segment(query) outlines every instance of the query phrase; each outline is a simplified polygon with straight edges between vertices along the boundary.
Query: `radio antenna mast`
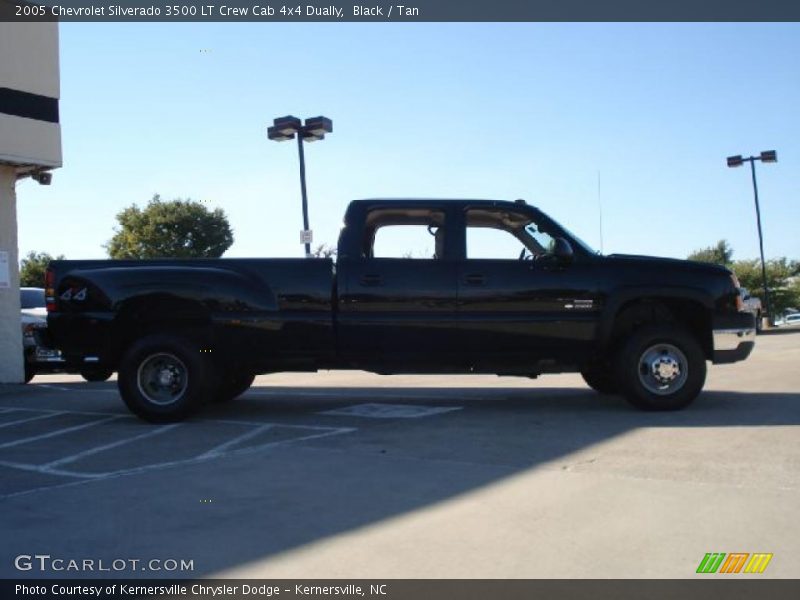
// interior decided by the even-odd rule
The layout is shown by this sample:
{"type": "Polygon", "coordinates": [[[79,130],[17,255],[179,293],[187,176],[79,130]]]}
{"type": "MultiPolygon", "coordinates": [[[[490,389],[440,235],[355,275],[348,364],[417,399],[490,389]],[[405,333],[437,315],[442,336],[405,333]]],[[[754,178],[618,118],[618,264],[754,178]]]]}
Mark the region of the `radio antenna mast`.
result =
{"type": "Polygon", "coordinates": [[[601,191],[601,187],[600,170],[597,173],[597,195],[599,215],[599,224],[600,246],[600,253],[603,254],[603,229],[602,210],[601,191]]]}

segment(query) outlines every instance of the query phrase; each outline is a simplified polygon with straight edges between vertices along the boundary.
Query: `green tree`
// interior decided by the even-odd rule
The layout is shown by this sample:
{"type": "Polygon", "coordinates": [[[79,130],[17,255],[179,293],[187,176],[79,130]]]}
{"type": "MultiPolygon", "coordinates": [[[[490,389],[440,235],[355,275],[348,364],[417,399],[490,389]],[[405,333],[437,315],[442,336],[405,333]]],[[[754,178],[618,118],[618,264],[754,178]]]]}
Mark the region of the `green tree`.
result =
{"type": "MultiPolygon", "coordinates": [[[[765,265],[767,284],[770,296],[770,307],[773,314],[783,314],[787,308],[800,308],[800,261],[782,257],[766,261],[765,265]]],[[[763,280],[760,259],[755,259],[732,261],[733,250],[726,240],[719,240],[716,245],[694,251],[687,258],[691,260],[720,264],[732,269],[736,275],[742,287],[747,288],[752,295],[759,298],[764,305],[763,280]]]]}
{"type": "Polygon", "coordinates": [[[718,241],[716,245],[696,250],[689,255],[687,259],[696,261],[719,264],[730,267],[732,263],[733,250],[725,239],[718,241]]]}
{"type": "Polygon", "coordinates": [[[111,240],[105,246],[111,259],[140,259],[170,257],[182,258],[219,257],[233,244],[233,233],[224,211],[218,208],[210,210],[197,201],[177,199],[170,201],[162,201],[159,195],[155,195],[143,210],[135,204],[123,210],[116,216],[119,226],[111,240]]]}
{"type": "MultiPolygon", "coordinates": [[[[765,262],[767,284],[770,295],[770,307],[773,314],[781,314],[788,308],[800,308],[800,284],[793,277],[796,266],[795,261],[790,261],[785,257],[769,260],[765,262]]],[[[731,266],[742,286],[748,289],[752,295],[760,298],[764,302],[762,271],[760,259],[735,261],[731,266]]]]}
{"type": "Polygon", "coordinates": [[[61,255],[54,257],[45,252],[38,252],[30,251],[20,262],[20,283],[21,287],[44,287],[44,283],[45,271],[50,261],[55,260],[63,260],[65,257],[61,255]]]}
{"type": "Polygon", "coordinates": [[[313,249],[312,256],[319,258],[335,258],[337,254],[337,247],[326,244],[319,244],[314,251],[313,249]]]}

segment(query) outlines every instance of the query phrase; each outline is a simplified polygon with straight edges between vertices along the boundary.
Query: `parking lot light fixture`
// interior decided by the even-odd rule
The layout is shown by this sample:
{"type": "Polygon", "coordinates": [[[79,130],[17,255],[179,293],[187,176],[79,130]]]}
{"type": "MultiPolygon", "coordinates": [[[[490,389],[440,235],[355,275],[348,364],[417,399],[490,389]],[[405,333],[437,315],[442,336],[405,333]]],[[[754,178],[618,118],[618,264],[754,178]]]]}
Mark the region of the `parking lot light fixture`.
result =
{"type": "Polygon", "coordinates": [[[752,156],[745,158],[741,155],[731,156],[727,158],[727,163],[728,167],[735,167],[742,166],[744,162],[749,162],[751,167],[751,172],[755,203],[760,252],[762,279],[765,307],[767,317],[770,323],[774,323],[770,304],[767,280],[764,254],[762,229],[760,211],[755,165],[755,161],[759,160],[766,163],[777,163],[777,154],[775,150],[762,151],[759,156],[752,156]]]}
{"type": "Polygon", "coordinates": [[[307,258],[311,258],[311,233],[309,225],[304,151],[303,142],[312,142],[324,139],[326,133],[332,133],[332,120],[322,116],[306,119],[304,124],[299,118],[290,115],[283,117],[275,118],[272,126],[268,128],[267,134],[269,139],[275,141],[287,141],[296,138],[298,143],[298,151],[300,174],[301,193],[303,220],[303,230],[301,237],[305,247],[305,254],[307,258]]]}
{"type": "Polygon", "coordinates": [[[743,158],[740,154],[735,156],[731,156],[727,158],[727,163],[728,167],[738,167],[743,165],[743,158]]]}

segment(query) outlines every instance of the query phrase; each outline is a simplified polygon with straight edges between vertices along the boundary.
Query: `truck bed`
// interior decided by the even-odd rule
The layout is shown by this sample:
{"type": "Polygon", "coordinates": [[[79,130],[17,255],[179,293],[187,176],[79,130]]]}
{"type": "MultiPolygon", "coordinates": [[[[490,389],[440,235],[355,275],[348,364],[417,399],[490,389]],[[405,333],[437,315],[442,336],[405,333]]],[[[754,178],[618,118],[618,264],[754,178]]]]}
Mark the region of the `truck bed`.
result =
{"type": "Polygon", "coordinates": [[[127,343],[147,329],[196,329],[201,326],[212,324],[208,351],[224,354],[227,360],[251,362],[260,371],[270,359],[269,347],[281,348],[281,359],[288,363],[315,355],[323,362],[335,352],[333,332],[334,285],[333,264],[330,259],[230,259],[96,260],[61,260],[50,263],[48,288],[54,291],[48,321],[51,338],[56,347],[65,347],[67,360],[96,360],[113,364],[127,343]]]}

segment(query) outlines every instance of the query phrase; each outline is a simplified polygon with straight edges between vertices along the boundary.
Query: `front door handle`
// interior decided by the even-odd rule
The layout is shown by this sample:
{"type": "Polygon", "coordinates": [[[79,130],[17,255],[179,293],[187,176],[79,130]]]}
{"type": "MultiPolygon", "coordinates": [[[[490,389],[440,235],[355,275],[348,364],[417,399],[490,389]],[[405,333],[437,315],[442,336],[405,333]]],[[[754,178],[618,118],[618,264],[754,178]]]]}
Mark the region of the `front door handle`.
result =
{"type": "Polygon", "coordinates": [[[464,279],[465,284],[470,285],[483,285],[486,283],[486,279],[484,275],[480,274],[467,274],[464,279]]]}
{"type": "Polygon", "coordinates": [[[383,280],[382,276],[375,274],[364,274],[360,280],[362,285],[367,286],[378,286],[383,285],[383,280]]]}

